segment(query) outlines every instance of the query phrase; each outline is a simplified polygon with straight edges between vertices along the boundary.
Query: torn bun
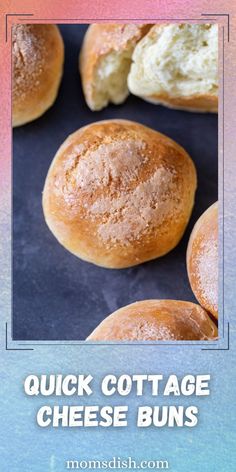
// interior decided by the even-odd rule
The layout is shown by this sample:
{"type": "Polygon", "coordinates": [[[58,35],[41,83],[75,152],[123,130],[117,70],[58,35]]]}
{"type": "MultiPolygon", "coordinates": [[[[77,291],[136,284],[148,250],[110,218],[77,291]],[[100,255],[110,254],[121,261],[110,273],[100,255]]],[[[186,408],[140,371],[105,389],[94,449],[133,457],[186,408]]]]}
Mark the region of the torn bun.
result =
{"type": "Polygon", "coordinates": [[[143,36],[150,29],[150,25],[134,24],[112,24],[108,23],[104,24],[91,24],[85,35],[80,55],[79,66],[81,74],[83,90],[87,104],[91,110],[100,110],[108,105],[109,102],[116,104],[122,103],[127,97],[129,93],[127,85],[127,77],[131,63],[131,58],[134,48],[138,42],[143,36]]]}

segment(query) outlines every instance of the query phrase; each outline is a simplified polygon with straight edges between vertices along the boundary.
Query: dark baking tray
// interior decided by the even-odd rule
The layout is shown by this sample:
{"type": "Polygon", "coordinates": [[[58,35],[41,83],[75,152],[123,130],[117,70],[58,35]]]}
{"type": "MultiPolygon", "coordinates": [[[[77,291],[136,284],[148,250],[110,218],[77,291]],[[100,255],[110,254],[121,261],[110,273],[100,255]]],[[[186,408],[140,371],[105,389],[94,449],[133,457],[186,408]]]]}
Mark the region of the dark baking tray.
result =
{"type": "Polygon", "coordinates": [[[14,130],[13,137],[13,336],[15,340],[82,340],[109,314],[118,308],[138,300],[154,298],[165,298],[195,301],[188,282],[185,260],[186,250],[189,235],[194,223],[204,210],[217,199],[218,186],[217,131],[217,114],[202,114],[171,110],[161,106],[155,106],[131,95],[122,106],[110,106],[100,112],[92,112],[86,105],[83,97],[78,70],[78,54],[87,25],[60,25],[65,44],[65,69],[59,95],[54,106],[44,115],[34,122],[14,130]],[[166,134],[183,146],[192,157],[197,168],[198,178],[198,188],[195,205],[190,223],[180,244],[166,256],[133,268],[118,270],[103,269],[80,260],[60,246],[45,224],[42,211],[41,199],[44,182],[51,161],[60,145],[70,133],[84,125],[95,121],[112,118],[123,118],[137,121],[166,134]]]}

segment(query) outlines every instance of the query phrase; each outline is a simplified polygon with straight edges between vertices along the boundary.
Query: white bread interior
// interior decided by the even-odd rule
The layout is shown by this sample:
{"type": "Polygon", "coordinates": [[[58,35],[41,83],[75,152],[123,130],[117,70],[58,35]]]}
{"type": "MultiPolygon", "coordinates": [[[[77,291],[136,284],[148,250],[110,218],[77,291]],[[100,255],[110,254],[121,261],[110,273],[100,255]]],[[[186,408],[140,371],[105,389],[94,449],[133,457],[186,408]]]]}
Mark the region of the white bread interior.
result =
{"type": "Polygon", "coordinates": [[[129,94],[127,83],[127,77],[130,69],[133,46],[130,46],[126,51],[113,51],[108,55],[102,57],[99,64],[95,75],[96,91],[93,95],[93,101],[89,106],[94,110],[100,110],[108,105],[109,103],[120,104],[126,99],[129,94]]]}
{"type": "Polygon", "coordinates": [[[211,99],[218,96],[218,26],[207,24],[162,24],[164,25],[154,25],[147,35],[137,44],[132,57],[133,61],[128,77],[128,86],[131,93],[156,103],[164,103],[170,106],[175,106],[174,100],[182,97],[183,99],[196,98],[202,98],[206,97],[211,99]]]}
{"type": "Polygon", "coordinates": [[[127,82],[127,78],[131,64],[133,51],[137,43],[150,29],[152,25],[142,24],[112,24],[108,23],[104,24],[99,23],[90,25],[85,35],[79,59],[79,66],[81,74],[83,90],[87,104],[93,110],[99,110],[108,105],[109,102],[116,104],[122,103],[127,97],[129,93],[127,82]]]}

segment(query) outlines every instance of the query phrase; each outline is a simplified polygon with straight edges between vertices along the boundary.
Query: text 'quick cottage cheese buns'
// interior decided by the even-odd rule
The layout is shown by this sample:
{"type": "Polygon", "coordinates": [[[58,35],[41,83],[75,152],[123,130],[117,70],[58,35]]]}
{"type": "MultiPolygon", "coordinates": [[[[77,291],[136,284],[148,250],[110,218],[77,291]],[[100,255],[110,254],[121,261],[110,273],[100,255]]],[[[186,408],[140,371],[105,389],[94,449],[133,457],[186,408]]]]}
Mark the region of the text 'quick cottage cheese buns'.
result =
{"type": "Polygon", "coordinates": [[[109,120],[91,124],[80,129],[68,137],[57,153],[48,172],[43,193],[43,205],[46,222],[58,241],[76,256],[98,265],[110,268],[122,268],[132,266],[164,255],[176,246],[181,238],[191,215],[196,187],[196,172],[192,160],[182,147],[167,137],[140,124],[124,120],[109,120]]]}
{"type": "Polygon", "coordinates": [[[86,101],[89,107],[93,110],[99,110],[107,106],[109,102],[116,104],[122,103],[127,97],[129,93],[127,83],[127,77],[131,63],[131,58],[134,48],[137,43],[150,28],[150,25],[134,24],[99,24],[90,25],[85,36],[79,60],[83,89],[86,101]]]}
{"type": "Polygon", "coordinates": [[[132,58],[133,62],[128,77],[128,87],[132,93],[149,101],[166,105],[175,108],[185,108],[191,110],[216,112],[218,104],[218,26],[207,24],[165,24],[154,26],[135,48],[132,58]]]}
{"type": "Polygon", "coordinates": [[[214,339],[217,337],[217,328],[204,309],[198,305],[189,302],[172,300],[144,300],[124,307],[118,310],[106,318],[91,334],[87,339],[89,341],[163,341],[203,340],[214,339]]]}
{"type": "Polygon", "coordinates": [[[50,24],[34,24],[28,25],[18,24],[13,26],[12,31],[12,62],[13,66],[12,89],[12,106],[13,126],[19,126],[34,120],[43,114],[54,102],[56,98],[62,75],[64,58],[64,45],[61,35],[57,26],[50,24]]]}
{"type": "Polygon", "coordinates": [[[207,310],[217,318],[218,318],[218,202],[216,202],[205,211],[198,220],[194,227],[190,237],[187,252],[187,265],[188,275],[191,287],[199,303],[207,310]]]}

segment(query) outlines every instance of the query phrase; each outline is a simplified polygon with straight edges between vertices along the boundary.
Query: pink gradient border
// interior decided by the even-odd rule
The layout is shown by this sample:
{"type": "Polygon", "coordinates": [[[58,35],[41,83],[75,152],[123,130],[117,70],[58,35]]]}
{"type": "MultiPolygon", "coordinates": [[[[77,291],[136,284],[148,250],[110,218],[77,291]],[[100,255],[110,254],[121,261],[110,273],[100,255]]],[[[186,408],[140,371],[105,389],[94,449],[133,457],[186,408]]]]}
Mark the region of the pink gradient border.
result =
{"type": "MultiPolygon", "coordinates": [[[[10,31],[13,23],[26,22],[85,23],[99,21],[135,22],[160,21],[183,21],[190,22],[209,21],[218,22],[220,29],[220,38],[224,34],[225,53],[224,59],[221,51],[219,67],[221,71],[224,63],[225,73],[224,84],[221,78],[221,84],[219,118],[219,165],[220,169],[219,200],[225,204],[220,206],[220,218],[224,215],[224,219],[232,213],[232,202],[231,195],[235,193],[236,182],[232,179],[232,175],[236,175],[236,160],[231,157],[234,153],[236,96],[235,92],[236,74],[235,50],[236,34],[236,24],[232,21],[236,13],[236,6],[225,1],[215,1],[213,7],[207,0],[199,1],[158,1],[148,0],[140,2],[132,0],[113,1],[107,2],[100,0],[93,4],[83,0],[79,3],[75,1],[65,2],[47,0],[43,2],[33,1],[15,1],[5,1],[4,10],[0,12],[0,19],[1,23],[0,34],[1,54],[0,61],[1,79],[0,98],[1,102],[0,177],[0,196],[1,200],[0,219],[0,227],[4,229],[0,237],[0,250],[6,249],[6,261],[10,262],[11,207],[11,165],[12,143],[11,118],[11,83],[9,79],[11,75],[11,50],[10,31]],[[33,14],[29,21],[26,17],[19,15],[23,14],[33,14]],[[228,21],[230,21],[230,40],[228,43],[228,21]],[[8,41],[6,41],[6,25],[8,33],[8,41]],[[214,12],[221,16],[213,16],[214,12]],[[205,12],[208,16],[202,16],[205,12]]],[[[4,264],[2,276],[8,278],[10,287],[10,269],[4,264]]],[[[223,223],[220,237],[223,238],[223,223]]],[[[223,256],[223,248],[221,250],[223,256]]]]}

